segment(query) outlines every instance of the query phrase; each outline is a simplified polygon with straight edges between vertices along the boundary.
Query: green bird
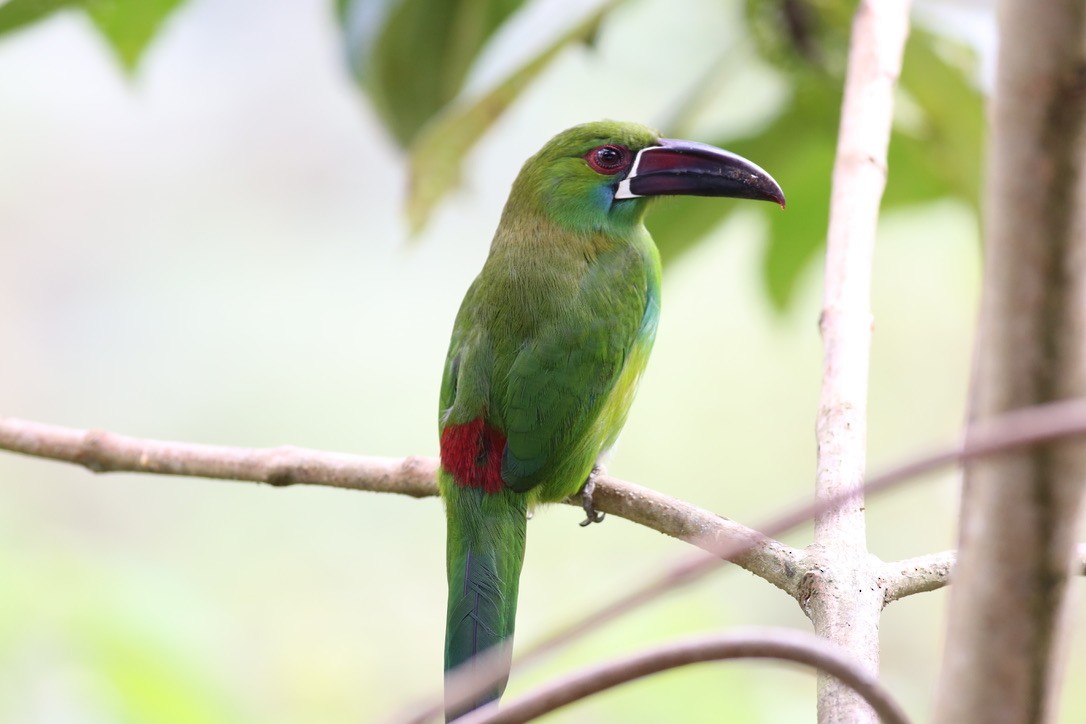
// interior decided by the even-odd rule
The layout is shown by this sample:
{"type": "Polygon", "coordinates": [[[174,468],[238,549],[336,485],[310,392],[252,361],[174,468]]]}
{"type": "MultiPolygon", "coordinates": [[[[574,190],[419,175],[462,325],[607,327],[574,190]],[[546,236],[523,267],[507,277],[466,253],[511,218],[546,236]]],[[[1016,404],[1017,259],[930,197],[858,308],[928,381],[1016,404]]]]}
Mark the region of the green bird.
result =
{"type": "MultiPolygon", "coordinates": [[[[769,200],[784,206],[784,193],[768,173],[742,157],[705,144],[660,138],[656,132],[637,124],[604,121],[579,125],[557,135],[525,163],[514,183],[484,265],[465,296],[455,322],[442,379],[439,410],[440,450],[439,488],[446,506],[448,598],[445,661],[446,675],[481,652],[512,639],[528,512],[538,503],[562,501],[584,488],[585,523],[600,521],[591,504],[592,477],[599,459],[617,441],[654,341],[660,309],[661,266],[658,252],[642,221],[651,198],[669,195],[717,196],[769,200]]],[[[449,720],[500,697],[508,676],[508,645],[503,680],[479,698],[461,707],[446,706],[449,720]]]]}

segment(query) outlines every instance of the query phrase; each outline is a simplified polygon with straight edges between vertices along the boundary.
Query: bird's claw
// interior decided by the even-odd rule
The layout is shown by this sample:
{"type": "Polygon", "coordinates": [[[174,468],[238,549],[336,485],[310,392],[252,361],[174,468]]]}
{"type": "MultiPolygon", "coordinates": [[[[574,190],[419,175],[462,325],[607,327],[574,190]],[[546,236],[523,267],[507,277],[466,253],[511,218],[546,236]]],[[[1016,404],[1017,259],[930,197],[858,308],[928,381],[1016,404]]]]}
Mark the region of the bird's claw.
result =
{"type": "Polygon", "coordinates": [[[593,495],[595,487],[595,479],[599,472],[599,468],[594,468],[587,478],[581,492],[582,498],[582,507],[586,514],[586,519],[580,523],[580,527],[586,527],[594,523],[601,523],[604,519],[606,514],[595,510],[593,503],[593,495]]]}

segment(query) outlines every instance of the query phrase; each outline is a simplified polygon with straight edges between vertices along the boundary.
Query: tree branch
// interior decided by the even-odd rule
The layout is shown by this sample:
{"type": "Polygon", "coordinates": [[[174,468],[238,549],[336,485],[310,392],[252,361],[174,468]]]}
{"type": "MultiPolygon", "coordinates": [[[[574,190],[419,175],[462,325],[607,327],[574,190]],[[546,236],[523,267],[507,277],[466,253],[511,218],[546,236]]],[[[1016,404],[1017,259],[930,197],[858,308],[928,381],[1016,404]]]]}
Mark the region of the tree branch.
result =
{"type": "MultiPolygon", "coordinates": [[[[883,583],[886,604],[914,594],[937,590],[950,584],[958,552],[951,550],[882,564],[880,578],[883,583]]],[[[1086,575],[1086,543],[1080,543],[1077,550],[1074,569],[1074,575],[1086,575]]]]}
{"type": "MultiPolygon", "coordinates": [[[[786,545],[751,528],[688,503],[662,494],[654,490],[606,476],[598,477],[592,503],[600,510],[632,521],[687,542],[712,554],[725,550],[737,550],[735,556],[729,560],[784,591],[793,597],[797,597],[806,554],[800,550],[786,545]]],[[[568,502],[580,505],[578,496],[568,502]]]]}
{"type": "Polygon", "coordinates": [[[862,697],[887,724],[907,724],[906,715],[877,679],[873,677],[841,647],[814,635],[789,629],[775,628],[752,628],[670,643],[584,669],[562,677],[498,708],[497,702],[458,720],[458,724],[509,724],[528,721],[584,698],[646,676],[696,663],[742,658],[770,659],[798,663],[835,677],[862,697]]]}
{"type": "MultiPolygon", "coordinates": [[[[866,420],[872,316],[870,305],[871,269],[880,204],[887,178],[887,156],[893,112],[893,100],[909,26],[909,0],[860,0],[853,18],[843,103],[833,174],[825,272],[824,302],[820,320],[824,349],[823,377],[816,428],[818,451],[816,494],[819,501],[835,500],[839,503],[822,511],[815,520],[814,544],[807,551],[821,563],[810,571],[803,585],[809,592],[804,609],[811,619],[816,633],[843,646],[874,676],[879,665],[879,619],[884,603],[875,579],[875,560],[867,553],[863,492],[866,464],[866,420]]],[[[820,722],[872,722],[875,714],[854,693],[830,677],[818,677],[818,718],[820,722]]]]}
{"type": "MultiPolygon", "coordinates": [[[[0,416],[0,449],[80,465],[94,472],[130,472],[199,477],[264,483],[276,486],[302,484],[401,494],[419,498],[437,495],[435,480],[437,461],[429,457],[387,458],[325,452],[295,447],[245,448],[139,439],[99,430],[81,430],[0,416]]],[[[649,489],[608,476],[599,477],[594,500],[596,508],[713,552],[738,541],[743,552],[733,562],[795,597],[802,552],[771,539],[739,523],[649,489]]]]}
{"type": "Polygon", "coordinates": [[[956,551],[952,550],[881,564],[879,578],[883,583],[882,587],[884,606],[892,602],[914,594],[937,590],[949,584],[952,570],[956,560],[956,551]]]}
{"type": "Polygon", "coordinates": [[[297,484],[319,485],[349,489],[406,494],[416,498],[436,495],[435,475],[437,464],[433,458],[413,457],[399,459],[324,452],[289,446],[273,448],[244,448],[135,438],[100,430],[85,430],[46,424],[10,417],[0,417],[0,449],[80,465],[95,473],[128,472],[197,477],[264,483],[279,487],[297,484]]]}

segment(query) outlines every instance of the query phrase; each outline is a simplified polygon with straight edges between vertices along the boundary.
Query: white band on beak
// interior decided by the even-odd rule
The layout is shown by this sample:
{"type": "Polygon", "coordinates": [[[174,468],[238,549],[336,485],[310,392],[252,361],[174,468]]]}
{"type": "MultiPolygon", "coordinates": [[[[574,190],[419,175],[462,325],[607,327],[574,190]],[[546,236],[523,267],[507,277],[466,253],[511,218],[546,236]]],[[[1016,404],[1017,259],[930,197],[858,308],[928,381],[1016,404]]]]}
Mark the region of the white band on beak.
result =
{"type": "Polygon", "coordinates": [[[639,195],[633,193],[630,189],[630,180],[629,177],[620,181],[613,197],[617,200],[630,199],[639,197],[639,195]]]}
{"type": "Polygon", "coordinates": [[[659,146],[645,148],[638,152],[627,176],[619,183],[614,196],[616,200],[639,198],[641,195],[633,193],[630,188],[630,182],[636,175],[641,159],[642,154],[646,151],[662,147],[659,146]]]}

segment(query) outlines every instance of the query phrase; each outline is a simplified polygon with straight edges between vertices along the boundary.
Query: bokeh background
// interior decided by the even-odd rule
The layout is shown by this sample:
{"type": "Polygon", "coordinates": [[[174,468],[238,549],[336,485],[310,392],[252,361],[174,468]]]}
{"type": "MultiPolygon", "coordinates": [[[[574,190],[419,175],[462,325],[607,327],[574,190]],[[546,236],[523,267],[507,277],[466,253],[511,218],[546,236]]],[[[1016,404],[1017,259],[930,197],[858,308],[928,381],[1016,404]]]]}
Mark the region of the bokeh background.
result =
{"type": "MultiPolygon", "coordinates": [[[[330,3],[192,0],[170,18],[134,74],[126,74],[83,15],[64,12],[0,41],[0,413],[155,438],[250,446],[294,445],[377,455],[436,454],[435,410],[440,370],[456,307],[483,259],[506,192],[522,161],[556,131],[602,116],[664,124],[667,110],[707,57],[740,29],[735,4],[688,0],[680,14],[670,0],[633,0],[611,15],[593,46],[565,50],[468,156],[462,185],[413,241],[403,213],[406,173],[402,154],[353,84],[330,3]]],[[[443,517],[439,502],[364,493],[132,475],[94,476],[79,468],[5,454],[0,455],[0,720],[14,722],[362,722],[386,720],[440,689],[444,608],[443,517]]],[[[785,309],[770,302],[761,272],[769,210],[742,208],[668,268],[657,348],[609,471],[753,525],[813,492],[813,425],[820,378],[820,265],[806,266],[785,309]]],[[[964,413],[979,273],[979,230],[968,205],[944,199],[886,215],[875,261],[869,467],[875,471],[956,438],[964,413]]],[[[581,530],[579,510],[553,506],[531,520],[517,631],[521,646],[598,606],[688,551],[685,545],[619,519],[581,530]]],[[[616,690],[553,716],[568,722],[813,721],[814,678],[776,665],[730,663],[686,669],[616,690]]],[[[553,660],[513,677],[513,695],[563,670],[683,635],[748,624],[809,627],[794,600],[733,567],[600,630],[553,660]]],[[[941,653],[945,594],[937,591],[894,603],[884,614],[882,669],[887,684],[919,721],[928,716],[941,653]]],[[[871,551],[888,560],[952,548],[958,477],[945,472],[868,503],[871,551]]],[[[689,135],[705,140],[724,129],[765,123],[781,93],[770,72],[751,64],[727,79],[689,135]]],[[[506,61],[564,22],[576,2],[536,1],[494,40],[468,82],[483,87],[506,61]]],[[[1080,621],[1075,631],[1062,720],[1086,722],[1086,699],[1073,683],[1086,677],[1086,646],[1080,621]]],[[[982,38],[990,29],[981,18],[958,28],[982,38]]],[[[787,539],[797,546],[809,542],[805,529],[787,539]]]]}

